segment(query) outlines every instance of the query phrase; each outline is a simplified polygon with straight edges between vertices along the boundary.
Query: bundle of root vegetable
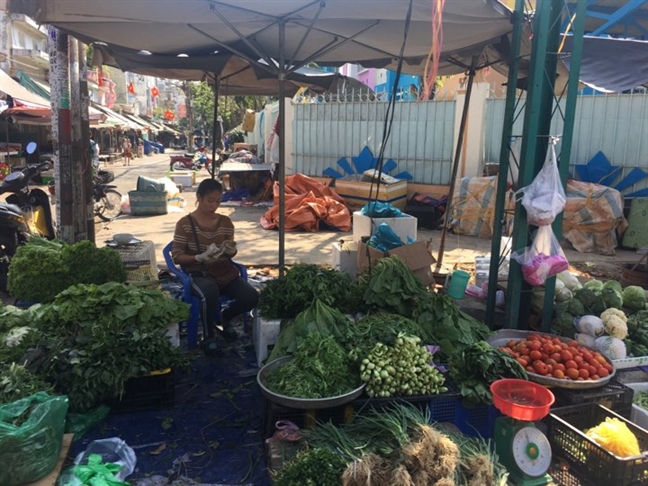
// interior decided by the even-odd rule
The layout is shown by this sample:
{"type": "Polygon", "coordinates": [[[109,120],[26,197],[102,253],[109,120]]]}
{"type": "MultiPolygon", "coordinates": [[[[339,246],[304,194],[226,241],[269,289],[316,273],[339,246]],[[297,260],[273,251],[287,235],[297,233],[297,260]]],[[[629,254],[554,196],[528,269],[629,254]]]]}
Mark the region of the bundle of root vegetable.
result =
{"type": "Polygon", "coordinates": [[[489,444],[482,439],[467,437],[460,433],[448,432],[429,424],[429,416],[409,404],[395,404],[384,410],[372,410],[357,415],[351,423],[337,426],[330,423],[322,424],[311,430],[304,431],[305,438],[310,447],[334,451],[348,462],[341,476],[341,485],[346,486],[450,486],[454,485],[481,486],[502,486],[506,484],[507,473],[491,450],[489,444]]]}

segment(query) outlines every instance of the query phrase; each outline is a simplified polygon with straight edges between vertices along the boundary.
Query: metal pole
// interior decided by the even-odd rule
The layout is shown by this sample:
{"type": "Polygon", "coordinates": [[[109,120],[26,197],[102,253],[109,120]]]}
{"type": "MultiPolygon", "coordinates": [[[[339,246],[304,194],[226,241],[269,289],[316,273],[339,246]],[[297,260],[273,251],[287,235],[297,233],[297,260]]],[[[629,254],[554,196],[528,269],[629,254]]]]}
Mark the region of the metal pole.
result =
{"type": "Polygon", "coordinates": [[[437,273],[441,267],[444,253],[447,230],[450,219],[452,207],[452,202],[455,184],[462,151],[463,142],[465,134],[470,101],[474,79],[476,72],[475,66],[477,61],[477,57],[473,57],[470,68],[462,115],[455,153],[449,191],[448,199],[439,247],[436,268],[437,273]]]}
{"type": "Polygon", "coordinates": [[[214,103],[213,122],[212,141],[213,139],[212,148],[212,159],[211,163],[212,167],[212,179],[216,178],[215,177],[216,155],[217,148],[216,145],[218,139],[219,142],[222,136],[220,132],[220,125],[217,120],[218,116],[218,108],[219,86],[219,77],[220,76],[216,75],[214,81],[214,96],[215,98],[214,103]]]}
{"type": "MultiPolygon", "coordinates": [[[[551,0],[537,3],[534,23],[532,48],[527,86],[527,98],[520,158],[520,167],[517,188],[521,188],[530,184],[541,168],[545,157],[549,138],[553,103],[553,94],[556,69],[556,53],[558,46],[562,0],[551,0]]],[[[531,286],[523,280],[521,265],[511,258],[507,289],[506,308],[506,327],[526,329],[529,322],[531,303],[531,286]]],[[[515,211],[512,244],[512,251],[522,251],[529,244],[529,230],[526,212],[518,201],[515,211]]]]}
{"type": "MultiPolygon", "coordinates": [[[[573,140],[574,124],[579,85],[579,78],[583,47],[587,6],[587,0],[578,0],[576,8],[576,15],[574,22],[572,49],[565,105],[562,139],[559,157],[559,169],[563,186],[566,186],[567,177],[569,170],[573,140]]],[[[542,330],[550,330],[553,311],[553,304],[555,293],[555,276],[545,283],[545,296],[543,309],[542,330]]],[[[556,218],[552,226],[554,233],[559,241],[562,235],[562,229],[563,213],[561,212],[556,218]]]]}
{"type": "Polygon", "coordinates": [[[499,268],[499,257],[501,249],[501,242],[502,228],[505,223],[506,196],[512,135],[517,87],[518,70],[522,29],[524,18],[524,6],[525,0],[516,0],[515,10],[513,16],[513,26],[508,67],[508,76],[504,118],[500,152],[498,178],[495,206],[495,215],[493,219],[493,238],[491,246],[491,259],[489,273],[486,318],[487,325],[492,329],[496,326],[494,321],[499,268]]]}
{"type": "Polygon", "coordinates": [[[284,273],[285,259],[285,147],[286,131],[285,102],[285,77],[286,73],[285,64],[285,21],[281,20],[279,24],[279,66],[278,70],[279,92],[279,150],[279,220],[279,256],[278,260],[279,264],[279,273],[281,277],[284,273]]]}

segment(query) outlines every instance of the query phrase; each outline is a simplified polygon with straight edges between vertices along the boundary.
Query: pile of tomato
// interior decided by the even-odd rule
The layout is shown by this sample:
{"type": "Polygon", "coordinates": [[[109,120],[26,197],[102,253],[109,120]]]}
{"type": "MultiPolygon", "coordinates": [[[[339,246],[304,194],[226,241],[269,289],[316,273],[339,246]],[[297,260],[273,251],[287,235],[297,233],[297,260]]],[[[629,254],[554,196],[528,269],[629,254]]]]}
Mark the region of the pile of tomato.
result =
{"type": "Polygon", "coordinates": [[[575,340],[565,342],[556,337],[535,334],[531,334],[527,339],[519,340],[509,340],[505,346],[498,349],[511,355],[530,373],[559,379],[578,380],[596,380],[607,377],[613,371],[613,367],[601,353],[579,345],[575,340]]]}

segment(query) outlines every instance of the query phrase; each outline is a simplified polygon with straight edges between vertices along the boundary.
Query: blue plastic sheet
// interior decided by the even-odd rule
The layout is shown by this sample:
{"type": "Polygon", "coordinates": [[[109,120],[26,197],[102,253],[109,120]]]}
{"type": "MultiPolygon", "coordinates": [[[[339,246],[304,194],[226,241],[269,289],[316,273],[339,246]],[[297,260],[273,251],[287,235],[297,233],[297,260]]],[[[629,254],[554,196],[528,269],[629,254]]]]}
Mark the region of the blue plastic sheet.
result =
{"type": "Polygon", "coordinates": [[[375,232],[368,241],[369,246],[381,251],[387,251],[404,245],[405,244],[401,239],[388,224],[383,222],[379,224],[375,232]]]}
{"type": "Polygon", "coordinates": [[[367,204],[361,209],[360,214],[373,218],[386,218],[403,217],[404,213],[399,209],[386,202],[374,201],[367,204]]]}

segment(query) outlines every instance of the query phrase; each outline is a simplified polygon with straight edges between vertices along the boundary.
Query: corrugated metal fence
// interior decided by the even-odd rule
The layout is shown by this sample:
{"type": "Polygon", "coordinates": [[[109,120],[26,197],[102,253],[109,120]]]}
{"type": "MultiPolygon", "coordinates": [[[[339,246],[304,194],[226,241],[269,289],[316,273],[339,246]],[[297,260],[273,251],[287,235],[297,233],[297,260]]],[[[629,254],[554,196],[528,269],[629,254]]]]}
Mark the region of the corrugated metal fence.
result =
{"type": "MultiPolygon", "coordinates": [[[[648,93],[634,93],[630,94],[580,95],[577,101],[570,172],[575,175],[574,164],[585,164],[601,150],[613,166],[623,167],[613,184],[613,186],[635,168],[648,169],[648,93]]],[[[498,162],[500,152],[505,99],[487,99],[487,104],[484,128],[484,160],[498,162]]],[[[555,115],[552,122],[551,135],[562,135],[563,126],[562,117],[555,115]]],[[[515,122],[513,132],[514,136],[520,136],[522,132],[524,114],[522,112],[515,122]]],[[[647,186],[647,181],[642,181],[623,192],[629,193],[647,186]]],[[[560,105],[564,111],[564,99],[560,105]]]]}
{"type": "MultiPolygon", "coordinates": [[[[352,165],[352,157],[356,157],[366,145],[377,158],[383,138],[384,123],[388,104],[382,101],[369,100],[365,101],[311,103],[294,105],[293,134],[293,165],[295,171],[314,176],[321,176],[323,171],[329,167],[342,172],[336,161],[345,157],[352,165]]],[[[447,184],[450,178],[453,148],[455,113],[455,101],[439,101],[435,102],[401,102],[395,104],[392,128],[384,154],[384,160],[393,159],[398,165],[392,174],[407,171],[412,175],[414,181],[432,184],[447,184]]]]}
{"type": "MultiPolygon", "coordinates": [[[[318,103],[294,104],[292,153],[294,171],[313,176],[321,176],[324,170],[329,167],[342,172],[336,161],[344,156],[351,163],[366,144],[377,157],[382,140],[387,103],[375,100],[359,101],[333,101],[329,98],[321,98],[318,103]]],[[[618,181],[635,167],[648,169],[648,93],[635,94],[581,95],[577,102],[574,139],[571,164],[585,164],[599,151],[603,152],[612,165],[624,166],[618,181]]],[[[385,151],[385,160],[392,159],[399,165],[392,175],[405,170],[411,174],[414,182],[426,184],[449,184],[453,153],[456,101],[441,100],[425,102],[399,102],[395,106],[392,130],[385,151]]],[[[481,136],[484,144],[483,162],[498,161],[503,123],[505,99],[488,98],[481,136]]],[[[562,118],[556,114],[552,124],[551,135],[562,134],[562,118]]],[[[523,113],[518,116],[513,132],[517,136],[522,135],[523,113]]],[[[648,186],[645,180],[625,191],[626,193],[648,186]]]]}

